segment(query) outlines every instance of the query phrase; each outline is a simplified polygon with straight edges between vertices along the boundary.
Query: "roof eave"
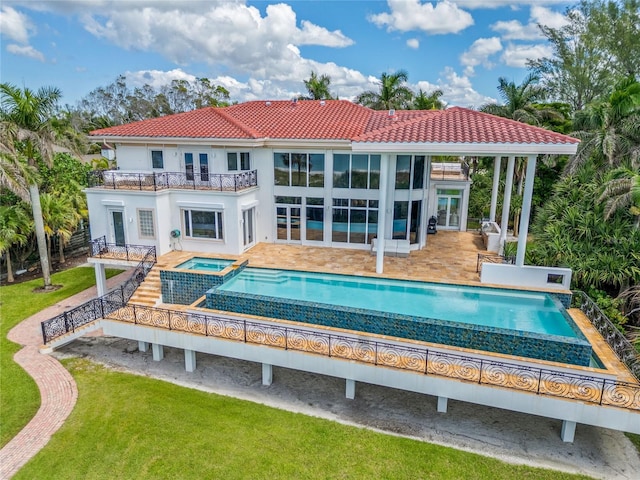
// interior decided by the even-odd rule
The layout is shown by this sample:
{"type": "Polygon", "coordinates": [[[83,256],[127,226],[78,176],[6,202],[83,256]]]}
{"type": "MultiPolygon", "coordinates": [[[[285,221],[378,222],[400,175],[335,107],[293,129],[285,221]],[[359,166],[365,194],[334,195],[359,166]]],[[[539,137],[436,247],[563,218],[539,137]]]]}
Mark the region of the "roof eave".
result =
{"type": "Polygon", "coordinates": [[[428,153],[434,155],[501,155],[505,156],[510,155],[564,154],[571,155],[576,154],[578,143],[557,144],[505,143],[430,143],[418,142],[408,143],[353,142],[351,146],[353,152],[385,152],[392,153],[415,152],[428,153]]]}
{"type": "Polygon", "coordinates": [[[100,140],[104,141],[108,139],[112,143],[132,143],[163,144],[185,144],[208,145],[239,146],[259,147],[264,145],[264,139],[202,137],[178,137],[134,136],[112,135],[89,135],[90,139],[100,140]]]}

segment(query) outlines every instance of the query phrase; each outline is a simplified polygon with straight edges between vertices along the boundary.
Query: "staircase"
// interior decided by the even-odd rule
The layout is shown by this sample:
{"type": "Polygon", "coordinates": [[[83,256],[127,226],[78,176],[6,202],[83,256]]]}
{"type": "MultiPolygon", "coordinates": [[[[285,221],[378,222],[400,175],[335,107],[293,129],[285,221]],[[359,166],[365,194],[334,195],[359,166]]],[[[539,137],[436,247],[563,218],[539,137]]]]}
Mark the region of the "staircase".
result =
{"type": "Polygon", "coordinates": [[[156,263],[148,273],[145,279],[134,292],[128,303],[132,303],[145,306],[154,307],[162,301],[161,289],[160,270],[166,268],[166,264],[156,263]]]}

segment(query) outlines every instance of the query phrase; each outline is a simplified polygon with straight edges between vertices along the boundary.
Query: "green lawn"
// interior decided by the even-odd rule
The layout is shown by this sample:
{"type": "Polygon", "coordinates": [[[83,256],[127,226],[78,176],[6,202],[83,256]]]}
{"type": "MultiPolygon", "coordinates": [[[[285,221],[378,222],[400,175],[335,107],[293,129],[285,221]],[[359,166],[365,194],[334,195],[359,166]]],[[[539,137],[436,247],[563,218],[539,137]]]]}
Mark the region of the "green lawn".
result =
{"type": "MultiPolygon", "coordinates": [[[[0,287],[0,438],[0,447],[5,445],[35,414],[40,404],[40,400],[38,388],[26,372],[13,361],[13,356],[22,347],[6,339],[8,332],[18,323],[41,310],[84,290],[95,284],[94,269],[89,267],[80,267],[57,273],[52,276],[52,283],[64,287],[48,293],[33,293],[33,289],[42,286],[42,280],[38,279],[22,283],[0,287]]],[[[106,269],[107,278],[119,274],[121,270],[106,269]]]]}
{"type": "Polygon", "coordinates": [[[326,420],[275,409],[258,404],[181,387],[155,379],[112,371],[83,359],[72,359],[64,362],[75,378],[79,389],[79,400],[70,417],[45,448],[13,478],[18,479],[47,478],[55,471],[55,477],[68,479],[163,478],[270,479],[362,479],[366,478],[409,479],[511,479],[515,478],[538,479],[585,478],[553,471],[511,465],[486,457],[404,438],[387,435],[326,420]]]}

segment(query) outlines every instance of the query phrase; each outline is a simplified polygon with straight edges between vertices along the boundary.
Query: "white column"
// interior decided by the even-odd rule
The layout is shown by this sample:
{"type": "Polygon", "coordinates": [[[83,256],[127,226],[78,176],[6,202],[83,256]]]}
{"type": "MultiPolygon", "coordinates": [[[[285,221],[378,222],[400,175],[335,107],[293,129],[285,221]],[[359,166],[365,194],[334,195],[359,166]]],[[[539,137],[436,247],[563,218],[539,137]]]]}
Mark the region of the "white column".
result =
{"type": "Polygon", "coordinates": [[[154,343],[152,345],[152,352],[153,360],[156,361],[161,361],[164,357],[163,345],[154,343]]]}
{"type": "Polygon", "coordinates": [[[273,378],[273,367],[271,364],[267,364],[263,363],[262,366],[262,385],[266,386],[270,386],[272,384],[273,378]]]}
{"type": "Polygon", "coordinates": [[[347,379],[346,380],[346,398],[353,400],[355,397],[355,387],[356,383],[355,380],[347,379]]]}
{"type": "Polygon", "coordinates": [[[385,234],[386,213],[387,203],[387,192],[389,173],[389,163],[390,159],[388,153],[381,156],[379,191],[378,219],[377,236],[376,273],[383,273],[385,240],[384,242],[385,234]]]}
{"type": "Polygon", "coordinates": [[[147,351],[149,347],[149,343],[147,342],[142,341],[138,341],[138,350],[141,352],[147,352],[147,351]]]}
{"type": "Polygon", "coordinates": [[[445,413],[447,412],[448,402],[448,398],[439,396],[437,398],[437,412],[441,413],[445,413]]]}
{"type": "Polygon", "coordinates": [[[100,263],[95,263],[94,266],[95,276],[96,280],[97,294],[99,297],[105,295],[107,292],[106,280],[105,269],[104,264],[100,263]]]}
{"type": "Polygon", "coordinates": [[[491,202],[489,218],[490,222],[495,222],[496,213],[497,207],[497,200],[499,185],[501,162],[502,156],[495,156],[494,159],[494,169],[492,190],[491,197],[491,202]]]}
{"type": "Polygon", "coordinates": [[[513,178],[515,162],[515,156],[509,156],[508,159],[507,169],[505,183],[505,189],[503,193],[503,201],[500,238],[499,245],[499,254],[504,254],[504,246],[506,240],[510,207],[511,194],[513,182],[513,178]]]}
{"type": "Polygon", "coordinates": [[[524,264],[526,249],[526,244],[529,226],[532,199],[536,165],[537,156],[533,155],[529,155],[527,161],[522,206],[520,218],[518,241],[517,245],[516,266],[523,266],[524,264]]]}
{"type": "Polygon", "coordinates": [[[563,442],[569,443],[573,443],[575,436],[576,422],[572,421],[564,420],[562,422],[561,434],[561,438],[563,442]]]}
{"type": "Polygon", "coordinates": [[[186,349],[184,350],[185,362],[185,370],[188,372],[194,372],[196,367],[196,352],[193,350],[186,349]]]}

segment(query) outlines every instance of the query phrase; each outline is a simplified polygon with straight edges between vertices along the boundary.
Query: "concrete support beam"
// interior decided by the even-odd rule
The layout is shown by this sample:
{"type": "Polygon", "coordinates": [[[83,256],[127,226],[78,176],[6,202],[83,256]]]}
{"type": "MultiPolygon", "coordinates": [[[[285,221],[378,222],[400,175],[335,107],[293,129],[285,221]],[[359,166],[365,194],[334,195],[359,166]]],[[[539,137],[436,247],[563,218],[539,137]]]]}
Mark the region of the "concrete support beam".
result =
{"type": "Polygon", "coordinates": [[[105,265],[101,263],[95,263],[94,266],[95,276],[96,280],[97,294],[99,297],[105,295],[107,292],[107,288],[105,270],[105,265]]]}
{"type": "Polygon", "coordinates": [[[184,350],[185,362],[185,370],[188,372],[194,372],[196,368],[196,352],[193,350],[186,349],[184,350]]]}
{"type": "Polygon", "coordinates": [[[161,361],[164,357],[163,345],[154,343],[152,343],[152,350],[153,360],[156,361],[161,361]]]}
{"type": "Polygon", "coordinates": [[[387,208],[387,196],[389,172],[389,167],[390,159],[388,154],[386,154],[381,156],[381,160],[379,186],[379,195],[377,237],[376,270],[378,274],[383,273],[384,263],[385,237],[386,212],[387,208]]]}
{"type": "Polygon", "coordinates": [[[506,241],[508,224],[510,209],[511,194],[513,182],[515,163],[515,156],[509,156],[508,159],[505,183],[505,189],[503,195],[502,217],[500,225],[501,229],[499,245],[499,254],[504,255],[504,246],[506,241]]]}
{"type": "Polygon", "coordinates": [[[526,244],[528,233],[532,200],[532,199],[537,157],[534,155],[530,155],[527,159],[523,197],[519,228],[517,248],[516,263],[517,266],[523,266],[524,264],[526,249],[526,244]]]}
{"type": "Polygon", "coordinates": [[[502,157],[496,156],[494,159],[494,169],[491,199],[489,219],[491,222],[495,222],[499,184],[501,164],[502,157]]]}
{"type": "Polygon", "coordinates": [[[273,365],[270,364],[262,363],[262,385],[266,386],[270,386],[272,384],[273,378],[273,365]]]}
{"type": "Polygon", "coordinates": [[[569,443],[573,443],[575,435],[576,426],[576,422],[572,421],[564,420],[562,422],[561,434],[561,438],[563,442],[569,443]]]}
{"type": "Polygon", "coordinates": [[[440,413],[447,413],[448,403],[448,398],[446,397],[438,396],[437,399],[437,412],[440,413]]]}
{"type": "Polygon", "coordinates": [[[141,352],[147,352],[149,348],[149,342],[142,341],[138,341],[138,350],[141,352]]]}
{"type": "Polygon", "coordinates": [[[345,395],[346,393],[346,398],[353,400],[355,397],[355,392],[356,384],[355,380],[347,379],[346,380],[346,388],[345,395]]]}

